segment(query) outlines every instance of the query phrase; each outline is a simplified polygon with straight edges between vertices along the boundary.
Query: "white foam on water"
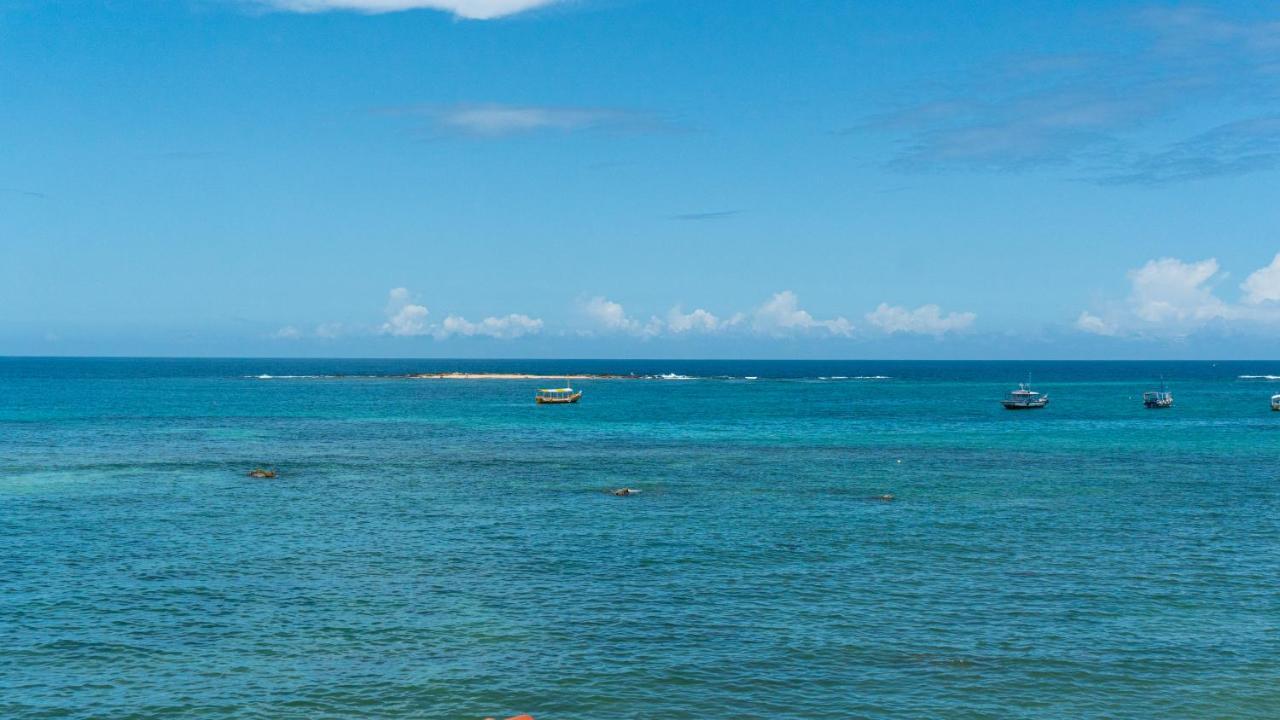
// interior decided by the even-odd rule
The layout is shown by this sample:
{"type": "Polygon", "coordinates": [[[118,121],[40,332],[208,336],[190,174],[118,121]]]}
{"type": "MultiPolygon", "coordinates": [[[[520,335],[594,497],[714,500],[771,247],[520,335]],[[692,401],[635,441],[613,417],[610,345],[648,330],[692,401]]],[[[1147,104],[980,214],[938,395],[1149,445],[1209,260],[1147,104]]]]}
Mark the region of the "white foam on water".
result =
{"type": "Polygon", "coordinates": [[[335,376],[319,375],[279,375],[262,374],[258,375],[250,375],[244,376],[245,378],[265,380],[276,379],[313,379],[329,377],[333,377],[335,376]]]}

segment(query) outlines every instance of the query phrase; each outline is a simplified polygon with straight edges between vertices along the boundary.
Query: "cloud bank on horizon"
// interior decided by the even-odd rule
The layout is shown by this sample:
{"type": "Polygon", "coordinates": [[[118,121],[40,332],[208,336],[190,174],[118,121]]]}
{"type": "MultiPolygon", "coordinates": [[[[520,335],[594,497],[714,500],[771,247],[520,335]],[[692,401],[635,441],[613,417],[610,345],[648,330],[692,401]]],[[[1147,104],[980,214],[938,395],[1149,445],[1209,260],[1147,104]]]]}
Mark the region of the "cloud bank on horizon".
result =
{"type": "MultiPolygon", "coordinates": [[[[1128,296],[1079,313],[1070,326],[1077,332],[1104,337],[1155,340],[1181,340],[1206,329],[1264,335],[1280,332],[1280,251],[1269,264],[1251,272],[1239,285],[1241,296],[1235,303],[1222,299],[1215,288],[1228,278],[1215,258],[1189,262],[1169,257],[1154,259],[1126,273],[1131,288],[1128,296]]],[[[821,319],[802,307],[797,293],[783,289],[749,311],[720,316],[700,306],[686,313],[681,304],[672,305],[663,316],[633,317],[620,303],[598,294],[578,301],[575,314],[586,324],[561,323],[555,332],[583,337],[627,336],[642,340],[695,336],[714,337],[750,336],[767,340],[803,337],[814,339],[865,339],[877,336],[911,335],[941,339],[950,334],[975,333],[976,312],[944,310],[932,302],[913,308],[882,303],[864,315],[867,325],[860,329],[842,315],[821,319]]],[[[311,333],[289,324],[269,335],[276,340],[332,339],[354,335],[381,335],[396,338],[428,337],[437,340],[465,337],[511,340],[542,334],[548,329],[547,321],[521,313],[489,316],[474,322],[454,313],[435,323],[427,307],[415,301],[408,288],[399,287],[389,290],[382,323],[365,327],[348,327],[336,322],[318,324],[311,333]]]]}
{"type": "MultiPolygon", "coordinates": [[[[619,335],[645,340],[662,337],[747,335],[767,339],[797,338],[855,338],[859,329],[842,315],[821,320],[800,306],[799,297],[791,290],[778,291],[749,312],[735,312],[723,318],[701,307],[686,313],[680,304],[673,305],[662,318],[654,314],[645,319],[630,316],[622,304],[599,295],[578,301],[576,314],[587,322],[583,325],[564,324],[560,332],[572,332],[580,337],[619,335]]],[[[338,323],[321,323],[312,334],[288,324],[270,335],[275,340],[332,339],[344,334],[387,336],[397,338],[430,337],[440,341],[456,336],[511,340],[542,333],[547,325],[544,320],[519,313],[487,317],[475,323],[452,313],[438,323],[431,322],[428,307],[415,301],[408,288],[398,287],[389,291],[382,324],[365,328],[346,328],[338,323]]],[[[967,332],[978,316],[971,312],[953,312],[943,315],[940,307],[930,303],[914,309],[882,303],[866,316],[869,325],[865,334],[906,334],[942,338],[945,334],[967,332]]]]}

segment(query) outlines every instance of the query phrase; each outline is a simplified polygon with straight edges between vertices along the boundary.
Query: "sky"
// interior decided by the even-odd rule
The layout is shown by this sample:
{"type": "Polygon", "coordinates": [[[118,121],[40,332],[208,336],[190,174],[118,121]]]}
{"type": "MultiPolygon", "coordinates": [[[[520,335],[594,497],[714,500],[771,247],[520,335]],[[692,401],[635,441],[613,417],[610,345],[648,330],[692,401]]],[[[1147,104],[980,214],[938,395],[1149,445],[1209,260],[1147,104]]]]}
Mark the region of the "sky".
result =
{"type": "Polygon", "coordinates": [[[0,0],[0,355],[1017,359],[1280,358],[1280,6],[1273,3],[862,2],[822,0],[0,0]]]}

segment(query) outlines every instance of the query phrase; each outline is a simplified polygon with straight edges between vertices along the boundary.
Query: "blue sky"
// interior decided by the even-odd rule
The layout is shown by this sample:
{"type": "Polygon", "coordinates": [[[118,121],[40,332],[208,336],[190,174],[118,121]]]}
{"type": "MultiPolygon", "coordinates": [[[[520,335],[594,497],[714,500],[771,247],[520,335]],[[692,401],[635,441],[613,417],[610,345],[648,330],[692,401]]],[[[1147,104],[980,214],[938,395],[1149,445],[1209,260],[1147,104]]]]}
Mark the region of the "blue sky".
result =
{"type": "Polygon", "coordinates": [[[772,2],[760,0],[90,0],[0,0],[0,354],[402,356],[1093,358],[1280,357],[1280,11],[1274,4],[772,2]]]}

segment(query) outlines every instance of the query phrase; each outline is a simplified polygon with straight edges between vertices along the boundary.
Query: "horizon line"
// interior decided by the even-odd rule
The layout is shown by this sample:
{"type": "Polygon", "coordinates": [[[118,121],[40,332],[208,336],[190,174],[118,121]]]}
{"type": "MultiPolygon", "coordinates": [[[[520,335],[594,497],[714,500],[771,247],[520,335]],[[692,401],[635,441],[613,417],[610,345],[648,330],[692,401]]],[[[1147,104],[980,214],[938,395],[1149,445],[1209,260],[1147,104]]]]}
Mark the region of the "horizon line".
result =
{"type": "Polygon", "coordinates": [[[486,361],[591,362],[876,362],[1008,362],[1031,363],[1077,362],[1100,363],[1166,362],[1229,363],[1262,362],[1280,362],[1280,358],[1121,358],[1099,359],[1065,358],[882,358],[794,358],[710,357],[688,358],[660,357],[471,357],[381,356],[279,356],[257,355],[55,355],[0,354],[0,360],[251,360],[286,361],[360,360],[375,361],[423,361],[436,362],[455,361],[482,362],[486,361]]]}

